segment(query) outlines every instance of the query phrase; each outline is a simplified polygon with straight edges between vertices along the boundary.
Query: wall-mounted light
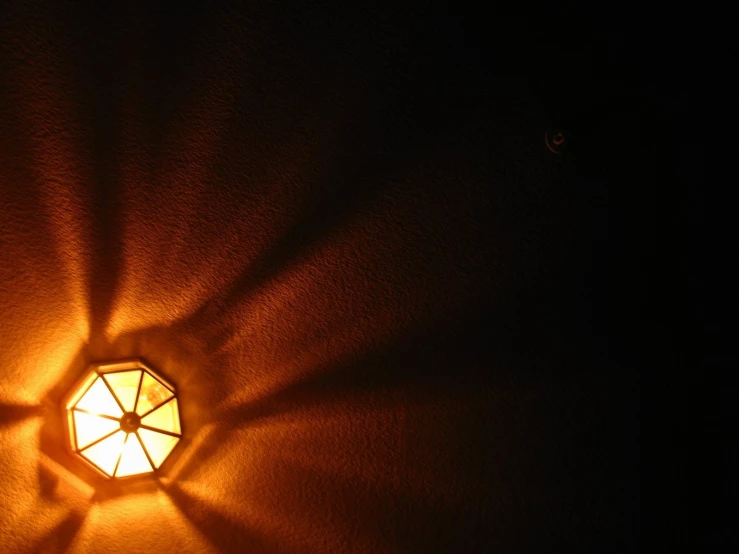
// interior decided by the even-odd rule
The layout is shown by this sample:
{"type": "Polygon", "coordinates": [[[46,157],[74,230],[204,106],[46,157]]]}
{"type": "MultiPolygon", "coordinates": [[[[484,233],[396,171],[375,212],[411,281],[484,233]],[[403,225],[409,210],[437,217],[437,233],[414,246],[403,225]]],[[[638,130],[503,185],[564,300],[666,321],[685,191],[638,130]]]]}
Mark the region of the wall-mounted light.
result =
{"type": "Polygon", "coordinates": [[[181,438],[181,430],[178,403],[174,386],[169,383],[140,361],[123,362],[93,365],[72,390],[65,405],[70,445],[75,455],[106,477],[115,478],[151,473],[159,468],[181,438]]]}

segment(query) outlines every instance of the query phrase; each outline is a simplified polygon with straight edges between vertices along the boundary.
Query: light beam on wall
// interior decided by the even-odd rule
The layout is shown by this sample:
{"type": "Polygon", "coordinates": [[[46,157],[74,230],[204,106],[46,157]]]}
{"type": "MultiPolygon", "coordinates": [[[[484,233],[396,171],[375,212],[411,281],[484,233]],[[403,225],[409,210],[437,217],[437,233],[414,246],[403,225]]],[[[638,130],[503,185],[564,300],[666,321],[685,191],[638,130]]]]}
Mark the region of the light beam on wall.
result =
{"type": "Polygon", "coordinates": [[[139,360],[93,365],[71,391],[65,404],[67,427],[70,446],[76,457],[108,478],[119,478],[152,473],[159,469],[182,437],[176,388],[139,360]]]}

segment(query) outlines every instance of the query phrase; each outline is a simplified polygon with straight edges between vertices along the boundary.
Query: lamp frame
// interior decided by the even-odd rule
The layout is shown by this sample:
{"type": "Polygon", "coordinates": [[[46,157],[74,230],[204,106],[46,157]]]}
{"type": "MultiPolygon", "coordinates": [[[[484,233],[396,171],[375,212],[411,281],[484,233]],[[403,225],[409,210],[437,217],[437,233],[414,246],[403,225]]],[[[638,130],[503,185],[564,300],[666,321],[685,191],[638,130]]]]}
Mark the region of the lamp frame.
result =
{"type": "MultiPolygon", "coordinates": [[[[112,482],[120,482],[146,479],[159,478],[164,474],[163,468],[172,457],[182,441],[185,431],[180,413],[179,402],[177,416],[179,421],[180,433],[169,432],[161,429],[151,429],[156,432],[178,438],[177,442],[166,457],[158,467],[154,464],[145,445],[143,449],[152,467],[152,471],[126,476],[115,476],[116,469],[111,476],[82,455],[82,451],[109,436],[97,440],[81,449],[77,447],[77,436],[72,414],[75,406],[85,394],[97,378],[109,374],[137,370],[148,373],[163,385],[171,392],[172,396],[152,407],[147,413],[151,413],[174,399],[179,400],[178,390],[173,383],[141,358],[128,358],[113,361],[99,362],[88,365],[84,372],[74,383],[62,399],[61,408],[65,431],[64,449],[84,467],[91,471],[97,476],[112,482]]],[[[117,396],[105,379],[102,379],[118,403],[117,396]]],[[[141,391],[144,373],[139,381],[137,397],[141,391]]]]}

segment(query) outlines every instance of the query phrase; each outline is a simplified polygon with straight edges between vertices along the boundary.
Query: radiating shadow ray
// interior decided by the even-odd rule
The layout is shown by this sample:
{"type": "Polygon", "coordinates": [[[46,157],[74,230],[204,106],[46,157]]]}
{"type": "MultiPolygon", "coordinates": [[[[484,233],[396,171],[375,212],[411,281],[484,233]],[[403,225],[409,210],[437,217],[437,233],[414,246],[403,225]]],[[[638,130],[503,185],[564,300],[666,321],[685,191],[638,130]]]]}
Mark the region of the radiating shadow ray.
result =
{"type": "MultiPolygon", "coordinates": [[[[500,348],[489,352],[490,358],[518,350],[511,339],[516,328],[506,329],[489,320],[490,309],[479,305],[463,314],[450,315],[425,328],[401,338],[383,348],[371,350],[350,362],[334,363],[315,368],[308,374],[296,374],[296,379],[259,399],[241,404],[226,403],[212,412],[208,421],[212,428],[207,436],[195,446],[197,453],[188,457],[177,471],[177,479],[188,479],[200,463],[217,454],[220,445],[235,429],[258,424],[263,420],[266,425],[304,411],[329,406],[372,390],[388,390],[411,383],[427,387],[450,378],[450,367],[454,368],[454,379],[463,379],[466,371],[474,373],[475,369],[467,366],[469,358],[479,354],[483,348],[489,348],[491,337],[500,348]]],[[[492,380],[509,381],[511,368],[499,367],[488,376],[492,380]]],[[[527,381],[525,373],[518,367],[517,379],[527,381]]],[[[498,313],[504,310],[501,304],[498,313]]]]}
{"type": "Polygon", "coordinates": [[[62,521],[37,541],[35,544],[33,552],[37,552],[41,553],[46,552],[62,553],[66,552],[74,540],[85,520],[86,514],[81,514],[71,511],[62,521]]]}
{"type": "MultiPolygon", "coordinates": [[[[375,112],[368,116],[365,105],[358,107],[354,113],[344,113],[339,132],[323,148],[333,148],[334,154],[329,161],[320,160],[317,153],[313,162],[321,167],[318,176],[302,183],[302,187],[308,194],[301,204],[301,211],[291,226],[257,258],[250,263],[225,291],[220,291],[198,309],[190,318],[193,325],[212,321],[214,313],[221,317],[235,310],[249,297],[287,269],[304,263],[303,258],[311,256],[315,246],[325,242],[329,244],[332,232],[346,226],[360,210],[369,205],[393,184],[393,179],[404,176],[432,146],[433,139],[419,130],[417,124],[422,115],[418,113],[409,119],[406,112],[403,117],[393,118],[389,114],[398,108],[396,103],[400,101],[403,106],[412,104],[419,99],[397,98],[391,94],[375,91],[377,95],[371,99],[373,107],[391,122],[375,118],[375,112]]],[[[228,331],[209,342],[215,349],[228,338],[228,331]]]]}
{"type": "Polygon", "coordinates": [[[64,518],[50,530],[39,537],[35,544],[33,552],[52,552],[65,553],[74,540],[83,524],[89,512],[92,492],[92,488],[66,471],[64,467],[42,454],[38,464],[39,506],[53,504],[56,510],[61,507],[67,512],[64,518]]]}
{"type": "MultiPolygon", "coordinates": [[[[136,61],[135,67],[126,67],[128,95],[123,98],[125,111],[136,115],[122,131],[125,158],[120,167],[121,197],[129,213],[121,247],[120,281],[107,331],[113,335],[171,322],[188,314],[209,297],[210,292],[228,272],[212,268],[225,264],[224,259],[239,250],[232,241],[211,240],[210,234],[219,236],[220,227],[213,222],[229,220],[250,220],[227,212],[240,202],[214,202],[206,194],[223,186],[216,174],[223,163],[222,149],[238,96],[235,91],[245,86],[243,73],[248,66],[241,56],[234,56],[232,63],[223,63],[218,47],[214,51],[193,39],[213,25],[217,16],[210,10],[189,6],[177,12],[178,27],[170,27],[172,13],[150,10],[145,15],[125,8],[120,20],[132,31],[116,38],[136,61]],[[166,46],[152,44],[161,25],[171,37],[166,46]],[[208,250],[207,255],[199,256],[192,254],[201,249],[208,250]],[[146,141],[146,148],[141,148],[142,139],[146,141]]],[[[225,26],[231,33],[242,34],[244,29],[229,19],[225,26]]],[[[228,35],[224,40],[230,47],[238,48],[238,42],[228,35]]],[[[238,236],[251,237],[253,233],[243,232],[238,236]]],[[[231,156],[242,161],[243,155],[231,156]]]]}
{"type": "Polygon", "coordinates": [[[12,137],[14,143],[23,145],[26,152],[17,158],[25,160],[30,172],[21,180],[8,180],[16,185],[23,183],[21,190],[37,188],[40,205],[31,219],[35,225],[47,226],[51,241],[45,236],[45,242],[54,245],[57,255],[55,276],[69,291],[66,313],[84,320],[80,324],[80,335],[86,335],[89,252],[87,243],[89,211],[87,187],[91,170],[85,158],[89,136],[80,115],[79,97],[75,93],[75,59],[67,56],[75,40],[68,27],[59,24],[60,13],[46,6],[18,6],[17,9],[31,14],[28,25],[17,26],[19,47],[4,48],[15,60],[6,67],[12,68],[12,75],[4,74],[3,81],[11,84],[12,97],[9,101],[0,96],[0,102],[9,106],[13,111],[12,126],[4,129],[5,134],[12,137]]]}
{"type": "MultiPolygon", "coordinates": [[[[86,214],[85,192],[88,170],[84,161],[85,131],[77,117],[77,99],[74,94],[71,75],[74,62],[65,56],[72,38],[46,6],[15,5],[12,9],[30,16],[28,25],[17,25],[10,44],[3,49],[9,56],[2,70],[0,100],[4,141],[0,141],[0,189],[6,214],[0,227],[2,238],[1,255],[9,272],[10,281],[1,270],[5,328],[3,354],[13,353],[14,362],[2,359],[4,367],[11,363],[21,369],[28,382],[14,381],[22,395],[36,402],[63,371],[67,356],[88,334],[86,214]]],[[[9,21],[15,16],[5,13],[9,21]]]]}
{"type": "Polygon", "coordinates": [[[4,426],[11,425],[15,423],[29,418],[41,416],[44,412],[43,406],[37,405],[23,405],[0,403],[0,429],[4,426]]]}
{"type": "Polygon", "coordinates": [[[489,488],[483,487],[474,492],[460,491],[446,497],[434,488],[406,490],[397,486],[398,475],[392,466],[384,467],[386,479],[377,479],[376,475],[350,475],[330,469],[311,467],[285,460],[275,462],[271,470],[273,490],[257,499],[254,508],[268,513],[292,515],[276,528],[275,540],[282,548],[307,551],[412,552],[446,553],[456,551],[478,551],[481,545],[502,546],[520,539],[524,529],[512,525],[508,519],[501,516],[501,505],[507,506],[512,514],[517,507],[517,498],[498,499],[497,505],[492,502],[489,488]],[[302,494],[294,494],[295,490],[310,491],[302,494]]]}
{"type": "MultiPolygon", "coordinates": [[[[191,325],[197,326],[212,320],[214,308],[222,315],[232,310],[250,294],[259,289],[292,264],[299,263],[300,256],[310,251],[312,246],[328,236],[330,232],[352,217],[360,206],[368,202],[380,192],[381,186],[368,186],[368,175],[364,175],[349,162],[345,167],[333,167],[333,176],[327,177],[319,192],[312,194],[300,217],[285,233],[246,268],[230,285],[228,289],[214,295],[212,299],[202,305],[190,318],[191,325]]],[[[228,339],[227,331],[223,336],[209,342],[214,350],[218,350],[218,345],[228,339]]]]}
{"type": "MultiPolygon", "coordinates": [[[[231,285],[225,295],[216,298],[218,303],[225,311],[238,304],[247,295],[263,286],[290,264],[295,263],[301,254],[309,250],[312,244],[319,241],[344,220],[348,219],[364,201],[377,192],[368,190],[361,186],[340,186],[313,197],[308,208],[296,224],[291,227],[282,237],[248,267],[231,285]]],[[[194,320],[201,319],[211,306],[207,304],[192,316],[194,320]]]]}
{"type": "MultiPolygon", "coordinates": [[[[399,542],[397,551],[413,550],[413,545],[423,545],[420,551],[440,552],[453,550],[451,541],[468,540],[470,544],[502,544],[514,551],[538,550],[549,541],[561,541],[562,546],[577,543],[579,530],[621,533],[618,513],[629,506],[633,468],[627,463],[612,464],[614,457],[626,461],[635,450],[633,392],[620,385],[617,389],[603,375],[566,386],[549,386],[539,381],[487,380],[467,361],[435,383],[418,381],[384,389],[367,387],[309,395],[318,402],[303,401],[304,408],[240,430],[238,437],[221,437],[221,459],[199,459],[200,469],[195,477],[177,476],[180,488],[202,490],[206,498],[225,502],[231,510],[258,513],[274,525],[274,539],[280,544],[314,540],[339,544],[345,539],[357,540],[355,551],[372,551],[358,546],[397,526],[387,537],[399,542]],[[533,537],[521,522],[535,522],[541,533],[533,537]]],[[[522,371],[530,360],[522,358],[514,370],[522,371]]]]}
{"type": "Polygon", "coordinates": [[[72,511],[54,527],[35,542],[33,548],[30,552],[40,552],[38,553],[50,552],[62,554],[67,551],[85,521],[86,514],[82,514],[72,511]]]}
{"type": "Polygon", "coordinates": [[[174,503],[190,522],[200,529],[205,537],[222,552],[274,552],[274,537],[271,541],[265,537],[258,536],[253,529],[246,528],[249,522],[239,523],[226,517],[217,510],[201,499],[187,493],[175,483],[166,488],[166,492],[174,503]]]}
{"type": "Polygon", "coordinates": [[[562,318],[564,298],[543,294],[522,297],[522,291],[511,290],[505,297],[494,298],[444,314],[435,321],[425,321],[381,347],[373,347],[351,360],[322,364],[307,371],[297,371],[292,381],[275,387],[263,397],[240,404],[228,402],[211,415],[212,432],[197,446],[198,454],[191,457],[179,469],[178,475],[186,480],[202,461],[217,454],[219,446],[234,430],[264,420],[265,425],[282,420],[286,415],[330,405],[370,390],[392,390],[406,386],[424,387],[453,386],[464,382],[468,375],[483,375],[486,383],[523,386],[577,382],[585,376],[593,360],[591,351],[583,347],[588,338],[573,332],[562,318]],[[580,351],[580,359],[574,360],[565,353],[580,351]],[[531,343],[537,344],[537,353],[530,352],[531,343]],[[552,326],[549,322],[557,320],[560,325],[552,326]]]}
{"type": "Polygon", "coordinates": [[[85,30],[97,38],[95,51],[86,52],[80,62],[82,66],[90,69],[89,78],[92,86],[80,90],[91,109],[92,158],[92,249],[93,255],[89,282],[91,343],[100,341],[109,321],[114,301],[121,265],[123,213],[122,198],[122,180],[125,174],[120,156],[114,154],[120,149],[123,139],[123,133],[118,120],[123,107],[122,102],[129,88],[123,86],[124,78],[121,69],[126,67],[124,49],[118,47],[117,41],[124,30],[118,28],[112,33],[103,25],[85,30]]]}

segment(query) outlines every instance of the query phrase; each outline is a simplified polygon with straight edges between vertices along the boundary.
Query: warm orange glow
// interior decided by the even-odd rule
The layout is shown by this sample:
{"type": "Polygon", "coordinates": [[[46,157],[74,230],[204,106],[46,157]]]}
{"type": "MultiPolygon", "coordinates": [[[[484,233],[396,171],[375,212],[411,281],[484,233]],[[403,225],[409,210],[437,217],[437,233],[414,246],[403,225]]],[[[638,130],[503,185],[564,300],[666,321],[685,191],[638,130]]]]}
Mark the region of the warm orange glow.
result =
{"type": "Polygon", "coordinates": [[[167,458],[181,438],[178,403],[172,386],[139,361],[93,366],[72,392],[66,405],[68,418],[71,447],[79,456],[108,477],[124,477],[154,472],[167,458]]]}

